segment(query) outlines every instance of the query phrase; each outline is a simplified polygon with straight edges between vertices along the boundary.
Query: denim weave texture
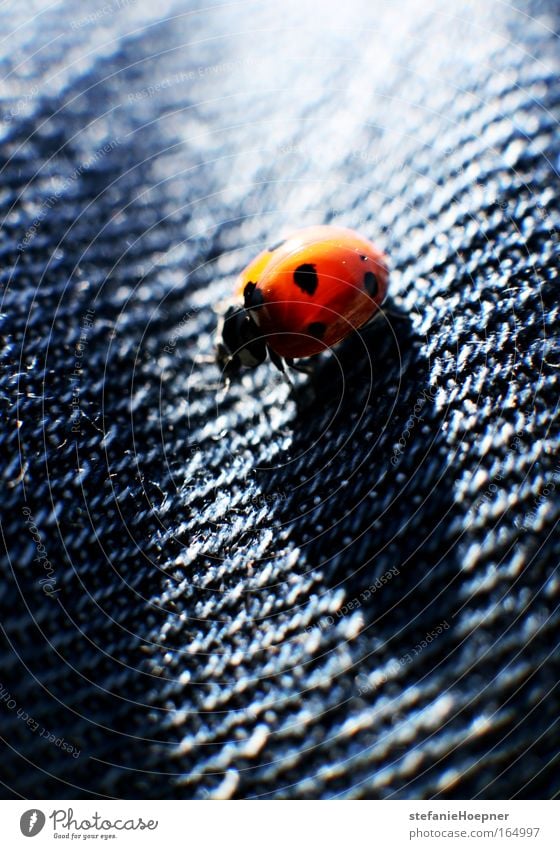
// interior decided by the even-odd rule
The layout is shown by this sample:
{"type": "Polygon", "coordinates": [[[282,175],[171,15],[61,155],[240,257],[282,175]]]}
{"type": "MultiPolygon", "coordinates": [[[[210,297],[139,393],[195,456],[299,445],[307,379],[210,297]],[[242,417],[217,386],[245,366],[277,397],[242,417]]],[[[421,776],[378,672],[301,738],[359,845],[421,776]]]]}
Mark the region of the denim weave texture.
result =
{"type": "Polygon", "coordinates": [[[2,515],[0,777],[6,798],[550,798],[560,791],[558,686],[560,461],[558,457],[559,62],[558,10],[554,3],[443,2],[244,2],[207,7],[182,2],[82,4],[69,0],[54,7],[16,5],[1,12],[1,133],[2,515]],[[267,362],[222,393],[213,351],[218,305],[233,292],[235,277],[257,252],[296,228],[319,223],[351,226],[383,248],[391,267],[390,298],[376,323],[316,360],[313,375],[295,374],[293,390],[267,362]]]}

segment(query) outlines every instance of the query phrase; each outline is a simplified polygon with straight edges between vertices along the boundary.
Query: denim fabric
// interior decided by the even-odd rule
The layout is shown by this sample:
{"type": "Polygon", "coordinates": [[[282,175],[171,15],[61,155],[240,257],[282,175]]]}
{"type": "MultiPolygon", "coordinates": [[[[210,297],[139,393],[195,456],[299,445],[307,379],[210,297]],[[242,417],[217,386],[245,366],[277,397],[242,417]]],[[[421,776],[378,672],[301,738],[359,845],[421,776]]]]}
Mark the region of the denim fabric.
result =
{"type": "Polygon", "coordinates": [[[558,448],[559,62],[555,4],[403,2],[240,2],[206,9],[183,3],[113,2],[91,6],[68,0],[55,8],[14,6],[2,15],[2,237],[2,532],[7,551],[0,587],[3,652],[0,669],[1,777],[5,797],[288,798],[549,798],[558,792],[559,461],[558,448]],[[231,293],[235,276],[258,251],[297,226],[331,222],[355,228],[385,249],[391,264],[391,296],[379,321],[317,361],[312,376],[297,375],[293,391],[267,363],[222,393],[212,356],[217,304],[231,293]]]}

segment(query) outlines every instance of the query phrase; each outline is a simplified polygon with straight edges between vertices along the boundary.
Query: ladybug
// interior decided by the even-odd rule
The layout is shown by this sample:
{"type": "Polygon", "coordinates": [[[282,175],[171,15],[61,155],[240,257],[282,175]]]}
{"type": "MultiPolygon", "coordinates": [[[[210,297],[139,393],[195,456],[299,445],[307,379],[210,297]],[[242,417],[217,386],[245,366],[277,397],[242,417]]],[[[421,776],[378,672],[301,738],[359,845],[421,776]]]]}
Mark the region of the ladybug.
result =
{"type": "Polygon", "coordinates": [[[352,230],[337,226],[322,225],[300,229],[285,239],[258,254],[239,276],[236,287],[237,305],[229,307],[223,316],[218,333],[217,359],[227,381],[243,368],[254,368],[268,357],[284,373],[286,365],[305,371],[295,360],[312,357],[339,342],[373,318],[386,297],[388,284],[388,270],[385,255],[368,240],[352,230]]]}

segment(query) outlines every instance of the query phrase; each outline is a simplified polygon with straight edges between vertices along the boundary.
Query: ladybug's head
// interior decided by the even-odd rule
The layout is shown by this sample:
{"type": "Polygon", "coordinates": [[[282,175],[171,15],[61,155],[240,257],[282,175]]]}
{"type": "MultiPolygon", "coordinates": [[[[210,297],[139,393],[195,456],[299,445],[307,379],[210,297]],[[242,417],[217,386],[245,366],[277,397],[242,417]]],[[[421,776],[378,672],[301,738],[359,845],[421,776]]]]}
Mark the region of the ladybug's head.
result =
{"type": "Polygon", "coordinates": [[[218,329],[217,362],[223,370],[223,377],[228,380],[237,375],[244,368],[254,368],[263,362],[267,356],[267,348],[262,333],[247,310],[233,306],[228,308],[218,329]]]}

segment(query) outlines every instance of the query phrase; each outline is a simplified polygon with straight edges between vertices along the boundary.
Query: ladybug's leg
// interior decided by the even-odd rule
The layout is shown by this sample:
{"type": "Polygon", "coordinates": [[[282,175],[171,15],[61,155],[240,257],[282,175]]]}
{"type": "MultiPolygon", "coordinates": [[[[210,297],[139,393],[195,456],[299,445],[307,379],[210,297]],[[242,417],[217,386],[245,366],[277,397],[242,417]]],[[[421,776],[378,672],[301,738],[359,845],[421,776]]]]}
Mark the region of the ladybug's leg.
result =
{"type": "Polygon", "coordinates": [[[292,382],[285,368],[285,362],[283,358],[274,351],[268,346],[267,347],[268,353],[271,361],[274,365],[282,374],[289,384],[292,385],[292,382]]]}
{"type": "Polygon", "coordinates": [[[314,367],[312,363],[296,363],[293,359],[289,358],[285,358],[285,361],[288,366],[296,371],[309,375],[313,373],[314,367]]]}
{"type": "Polygon", "coordinates": [[[271,361],[276,368],[283,373],[285,373],[284,359],[268,346],[267,345],[267,350],[271,361]]]}

